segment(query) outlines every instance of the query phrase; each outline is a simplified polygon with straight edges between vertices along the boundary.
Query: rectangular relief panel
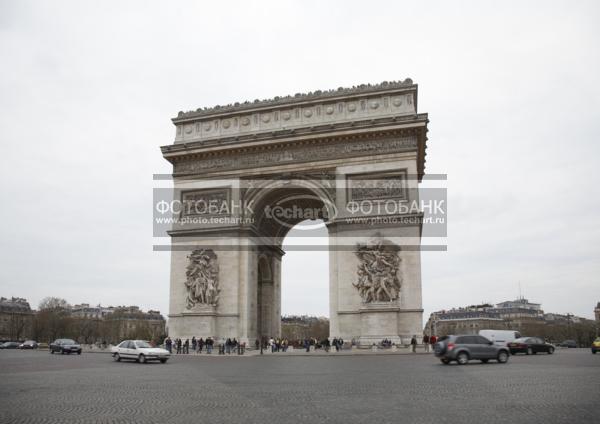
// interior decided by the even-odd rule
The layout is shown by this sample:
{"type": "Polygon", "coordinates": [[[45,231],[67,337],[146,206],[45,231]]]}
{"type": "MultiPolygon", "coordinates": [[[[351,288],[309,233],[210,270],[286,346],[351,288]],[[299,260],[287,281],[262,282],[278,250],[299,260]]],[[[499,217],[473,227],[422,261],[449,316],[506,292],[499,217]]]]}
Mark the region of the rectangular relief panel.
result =
{"type": "Polygon", "coordinates": [[[223,188],[199,189],[181,191],[180,199],[181,203],[181,217],[188,217],[210,215],[228,216],[231,215],[231,187],[223,188]]]}
{"type": "Polygon", "coordinates": [[[400,200],[408,200],[407,183],[407,169],[380,173],[372,173],[350,174],[346,176],[347,198],[347,202],[359,202],[365,200],[385,200],[389,199],[400,200]]]}

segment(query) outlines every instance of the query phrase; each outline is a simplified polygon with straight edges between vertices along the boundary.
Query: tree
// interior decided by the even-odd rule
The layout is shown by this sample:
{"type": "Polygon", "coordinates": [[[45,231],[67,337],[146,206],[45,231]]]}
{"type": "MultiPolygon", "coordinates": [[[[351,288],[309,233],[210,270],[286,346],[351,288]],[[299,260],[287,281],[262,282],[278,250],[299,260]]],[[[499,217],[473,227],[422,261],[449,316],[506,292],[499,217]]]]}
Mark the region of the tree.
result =
{"type": "Polygon", "coordinates": [[[54,297],[45,297],[39,304],[38,308],[40,311],[45,310],[66,310],[70,309],[70,305],[65,299],[54,297]]]}
{"type": "Polygon", "coordinates": [[[67,301],[64,299],[53,297],[46,297],[40,302],[35,325],[37,340],[44,340],[51,342],[57,338],[62,337],[68,337],[71,324],[70,313],[70,307],[67,301]]]}
{"type": "Polygon", "coordinates": [[[9,329],[10,339],[13,340],[19,341],[25,330],[27,324],[25,315],[21,313],[10,313],[9,329]]]}

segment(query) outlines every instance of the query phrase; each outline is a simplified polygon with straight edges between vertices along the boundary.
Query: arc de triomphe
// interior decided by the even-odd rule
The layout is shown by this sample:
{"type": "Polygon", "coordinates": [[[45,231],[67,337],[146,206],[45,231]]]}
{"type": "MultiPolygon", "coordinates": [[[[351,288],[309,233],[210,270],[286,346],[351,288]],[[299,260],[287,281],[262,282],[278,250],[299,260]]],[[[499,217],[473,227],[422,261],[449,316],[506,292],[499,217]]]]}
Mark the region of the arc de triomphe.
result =
{"type": "Polygon", "coordinates": [[[169,332],[172,337],[233,337],[251,344],[258,338],[281,335],[281,242],[292,226],[306,219],[315,218],[325,221],[329,236],[330,335],[369,344],[386,338],[403,343],[422,330],[420,242],[422,226],[421,211],[409,206],[418,202],[418,185],[424,173],[428,114],[417,114],[417,85],[407,79],[402,81],[316,92],[179,113],[173,120],[176,130],[175,143],[162,147],[163,157],[173,164],[174,200],[180,205],[171,228],[171,259],[169,332]]]}

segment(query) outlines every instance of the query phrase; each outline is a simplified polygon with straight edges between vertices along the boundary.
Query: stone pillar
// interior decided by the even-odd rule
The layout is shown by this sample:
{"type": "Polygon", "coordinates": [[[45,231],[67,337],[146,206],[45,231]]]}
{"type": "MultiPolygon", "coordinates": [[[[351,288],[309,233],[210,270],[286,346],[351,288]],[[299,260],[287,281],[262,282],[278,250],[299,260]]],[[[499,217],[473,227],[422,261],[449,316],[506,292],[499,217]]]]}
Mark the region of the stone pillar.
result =
{"type": "Polygon", "coordinates": [[[246,315],[248,307],[245,302],[239,302],[240,298],[245,298],[245,294],[252,285],[252,280],[248,274],[248,263],[252,261],[252,256],[248,250],[236,248],[238,241],[233,242],[231,238],[199,237],[186,237],[184,238],[172,238],[171,279],[170,292],[169,335],[174,338],[209,337],[241,337],[247,333],[247,320],[241,319],[242,315],[246,315]],[[186,301],[188,295],[186,269],[190,261],[190,254],[197,249],[208,249],[215,253],[215,261],[218,266],[218,300],[215,305],[199,304],[190,307],[186,301]]]}
{"type": "Polygon", "coordinates": [[[422,332],[422,316],[420,246],[421,228],[418,213],[414,217],[414,223],[402,220],[409,214],[390,213],[388,209],[379,210],[375,208],[355,214],[351,214],[350,202],[374,205],[377,200],[391,201],[398,205],[406,205],[412,202],[418,202],[418,188],[416,179],[408,177],[418,174],[416,156],[407,154],[391,161],[343,166],[336,169],[336,206],[339,214],[335,221],[329,224],[330,244],[330,337],[342,337],[346,340],[357,339],[362,344],[378,343],[383,339],[389,339],[396,343],[407,342],[414,335],[420,336],[422,332]],[[402,180],[403,188],[397,198],[370,198],[372,191],[365,190],[354,192],[353,181],[364,183],[370,179],[397,183],[402,180]],[[372,299],[372,294],[365,295],[358,287],[363,277],[373,286],[386,286],[390,283],[382,278],[393,278],[398,277],[400,289],[392,299],[372,299]],[[389,264],[382,264],[381,271],[374,269],[372,252],[369,257],[360,256],[358,249],[371,245],[376,252],[377,243],[387,246],[380,251],[385,262],[388,248],[397,252],[398,262],[395,270],[391,270],[389,264]]]}

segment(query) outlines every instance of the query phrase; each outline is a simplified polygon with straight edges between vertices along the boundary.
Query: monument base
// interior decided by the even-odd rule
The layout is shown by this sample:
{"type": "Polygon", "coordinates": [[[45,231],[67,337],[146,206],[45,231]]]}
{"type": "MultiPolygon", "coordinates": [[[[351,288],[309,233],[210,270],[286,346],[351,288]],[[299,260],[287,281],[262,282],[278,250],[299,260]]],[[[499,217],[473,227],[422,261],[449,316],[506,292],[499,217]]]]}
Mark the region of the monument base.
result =
{"type": "Polygon", "coordinates": [[[184,310],[181,314],[169,315],[169,333],[184,340],[194,337],[198,338],[215,337],[217,326],[217,316],[216,307],[211,305],[197,305],[192,308],[184,310]]]}
{"type": "Polygon", "coordinates": [[[421,333],[422,310],[402,310],[396,302],[374,302],[363,304],[359,311],[360,317],[361,335],[358,340],[359,345],[366,346],[379,345],[384,339],[390,341],[396,345],[406,345],[410,344],[411,338],[416,335],[418,341],[421,333]]]}

